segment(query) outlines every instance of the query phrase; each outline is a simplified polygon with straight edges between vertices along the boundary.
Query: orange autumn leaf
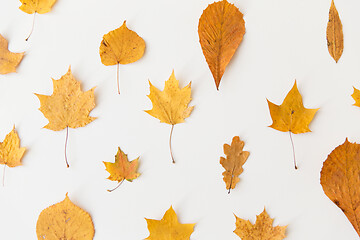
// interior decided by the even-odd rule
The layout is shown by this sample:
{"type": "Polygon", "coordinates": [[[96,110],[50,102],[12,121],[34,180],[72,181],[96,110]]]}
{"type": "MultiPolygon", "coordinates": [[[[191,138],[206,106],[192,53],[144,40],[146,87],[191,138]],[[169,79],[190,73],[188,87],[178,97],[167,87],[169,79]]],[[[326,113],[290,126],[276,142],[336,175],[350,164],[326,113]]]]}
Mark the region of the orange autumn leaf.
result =
{"type": "Polygon", "coordinates": [[[242,14],[237,7],[225,0],[223,0],[209,5],[203,12],[199,20],[198,31],[200,43],[203,53],[214,78],[217,90],[219,88],[220,82],[227,66],[241,42],[245,33],[245,22],[242,14]]]}
{"type": "Polygon", "coordinates": [[[90,215],[85,211],[71,202],[67,194],[64,200],[43,210],[40,214],[36,226],[36,232],[38,240],[92,240],[95,232],[93,223],[90,215]]]}
{"type": "Polygon", "coordinates": [[[14,72],[16,72],[16,68],[20,63],[24,55],[24,53],[14,53],[9,51],[8,48],[8,42],[0,33],[0,74],[6,74],[14,72]]]}
{"type": "Polygon", "coordinates": [[[346,139],[344,143],[333,150],[328,156],[324,163],[321,171],[320,182],[324,191],[328,198],[338,206],[346,216],[359,236],[360,236],[360,182],[360,144],[355,143],[351,143],[346,139]]]}
{"type": "Polygon", "coordinates": [[[227,158],[221,157],[220,160],[220,164],[226,169],[223,173],[223,179],[226,184],[226,189],[228,189],[230,194],[230,189],[234,189],[236,185],[240,180],[238,176],[243,172],[243,165],[246,161],[250,153],[246,151],[243,151],[244,143],[238,136],[234,136],[232,140],[231,146],[227,144],[224,144],[224,152],[227,158]]]}
{"type": "Polygon", "coordinates": [[[285,234],[287,226],[279,226],[273,227],[273,219],[269,217],[265,209],[260,215],[257,215],[255,224],[253,224],[248,220],[246,220],[239,218],[235,215],[236,221],[236,228],[233,233],[237,234],[242,240],[283,240],[286,236],[285,234]]]}
{"type": "Polygon", "coordinates": [[[342,25],[339,15],[334,3],[334,0],[332,0],[331,5],[329,12],[329,17],[326,34],[327,40],[328,50],[333,59],[334,59],[337,63],[340,58],[342,54],[344,46],[343,34],[342,25]]]}
{"type": "Polygon", "coordinates": [[[171,206],[166,212],[161,220],[147,219],[145,218],[147,222],[148,229],[151,235],[145,239],[149,240],[189,240],[194,228],[195,224],[182,224],[178,222],[177,216],[175,212],[171,206]]]}
{"type": "Polygon", "coordinates": [[[112,181],[117,181],[119,182],[118,186],[114,189],[113,190],[109,190],[107,191],[112,191],[119,187],[121,183],[125,180],[131,182],[135,179],[141,174],[137,172],[137,171],[139,163],[138,164],[139,157],[132,161],[128,161],[128,158],[126,154],[118,147],[118,151],[116,155],[115,156],[115,161],[114,163],[108,162],[103,162],[106,168],[106,169],[110,174],[111,175],[107,178],[112,181]]]}
{"type": "Polygon", "coordinates": [[[102,63],[107,66],[116,65],[117,63],[117,82],[118,92],[120,95],[119,82],[119,64],[129,64],[138,61],[143,56],[145,49],[145,41],[135,32],[127,28],[125,20],[122,26],[104,35],[100,47],[100,51],[99,51],[102,63]]]}
{"type": "Polygon", "coordinates": [[[359,90],[354,87],[353,86],[354,91],[352,95],[351,94],[352,98],[356,101],[355,102],[353,105],[359,107],[360,107],[360,90],[359,90]]]}

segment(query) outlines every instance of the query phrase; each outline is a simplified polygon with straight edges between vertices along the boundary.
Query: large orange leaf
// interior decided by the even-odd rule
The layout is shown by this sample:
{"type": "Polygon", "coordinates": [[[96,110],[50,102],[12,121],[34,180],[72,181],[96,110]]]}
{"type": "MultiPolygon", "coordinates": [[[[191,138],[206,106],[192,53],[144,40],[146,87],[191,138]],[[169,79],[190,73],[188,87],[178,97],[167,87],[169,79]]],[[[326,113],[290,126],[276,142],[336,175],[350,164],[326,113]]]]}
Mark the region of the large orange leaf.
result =
{"type": "Polygon", "coordinates": [[[355,143],[351,143],[346,139],[344,143],[333,150],[323,164],[321,172],[320,182],[323,188],[324,192],[329,198],[332,201],[341,209],[351,223],[360,237],[360,144],[355,143]]]}
{"type": "Polygon", "coordinates": [[[223,0],[209,5],[203,12],[199,20],[198,31],[201,46],[204,55],[214,78],[217,89],[219,89],[219,84],[227,66],[241,42],[245,31],[245,22],[243,18],[243,14],[239,11],[239,9],[225,0],[223,0]]]}

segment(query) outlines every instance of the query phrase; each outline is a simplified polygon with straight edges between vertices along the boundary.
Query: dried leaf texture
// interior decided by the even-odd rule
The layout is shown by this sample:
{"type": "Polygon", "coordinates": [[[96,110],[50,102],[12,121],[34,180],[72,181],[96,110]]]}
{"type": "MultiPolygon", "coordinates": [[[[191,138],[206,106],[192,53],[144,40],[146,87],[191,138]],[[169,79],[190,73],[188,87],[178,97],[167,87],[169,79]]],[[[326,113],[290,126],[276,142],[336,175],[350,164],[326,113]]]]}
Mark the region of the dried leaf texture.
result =
{"type": "Polygon", "coordinates": [[[285,98],[283,102],[280,106],[272,103],[268,99],[268,104],[271,116],[273,123],[269,126],[277,130],[285,132],[289,132],[290,131],[295,134],[303,133],[312,131],[308,127],[318,109],[310,109],[304,108],[302,98],[298,90],[296,82],[295,82],[293,87],[290,91],[285,98]]]}
{"type": "Polygon", "coordinates": [[[360,145],[355,143],[351,143],[346,139],[344,143],[333,150],[323,164],[321,172],[320,182],[323,188],[324,192],[329,198],[332,201],[340,208],[349,220],[360,237],[360,158],[360,145]]]}
{"type": "Polygon", "coordinates": [[[107,162],[103,162],[106,168],[106,169],[110,174],[111,175],[107,178],[110,179],[108,180],[121,182],[125,179],[130,182],[135,179],[141,174],[137,172],[137,171],[139,163],[138,162],[139,158],[136,159],[130,162],[127,156],[119,147],[117,153],[115,157],[115,163],[107,162]]]}
{"type": "Polygon", "coordinates": [[[188,105],[191,100],[191,82],[185,87],[181,89],[179,87],[179,81],[175,78],[174,71],[173,71],[169,79],[165,83],[165,87],[163,91],[161,91],[152,85],[149,80],[150,88],[150,93],[148,96],[152,103],[153,107],[151,110],[144,110],[149,114],[154,117],[160,120],[161,122],[173,125],[184,122],[185,118],[189,117],[194,107],[188,107],[188,105]]]}
{"type": "Polygon", "coordinates": [[[56,0],[21,0],[19,1],[23,4],[18,8],[26,13],[30,14],[37,13],[42,14],[50,12],[53,5],[55,4],[56,0]]]}
{"type": "Polygon", "coordinates": [[[37,222],[36,229],[38,240],[92,240],[95,232],[93,223],[90,215],[85,211],[71,202],[67,195],[66,195],[65,199],[61,202],[51,206],[43,210],[40,214],[37,222]]]}
{"type": "Polygon", "coordinates": [[[0,143],[0,164],[4,164],[8,166],[9,167],[13,167],[20,166],[21,164],[21,160],[25,152],[26,148],[22,147],[20,147],[20,140],[14,126],[12,131],[6,135],[4,141],[0,143]]]}
{"type": "Polygon", "coordinates": [[[68,72],[58,80],[53,80],[53,93],[51,96],[36,94],[40,101],[41,105],[39,109],[49,121],[49,122],[44,128],[50,129],[55,131],[59,131],[67,127],[75,128],[82,127],[93,121],[96,118],[88,116],[90,112],[95,106],[94,91],[95,87],[85,92],[82,91],[80,84],[73,76],[69,67],[68,72]]]}
{"type": "Polygon", "coordinates": [[[104,35],[100,47],[100,55],[102,63],[107,66],[111,65],[120,64],[127,64],[132,63],[138,60],[143,56],[145,49],[145,42],[137,33],[133,31],[128,29],[126,25],[126,21],[124,21],[123,25],[119,28],[112,31],[104,35]]]}
{"type": "Polygon", "coordinates": [[[16,68],[20,63],[24,55],[24,53],[14,53],[9,51],[8,48],[8,42],[0,33],[0,74],[6,74],[14,72],[16,72],[16,68]]]}
{"type": "Polygon", "coordinates": [[[150,236],[145,239],[152,240],[189,240],[194,228],[195,224],[182,224],[178,222],[177,216],[175,212],[171,206],[166,212],[161,220],[146,219],[150,236]]]}
{"type": "Polygon", "coordinates": [[[220,163],[225,169],[225,170],[222,175],[224,176],[223,179],[226,184],[226,189],[234,189],[236,185],[240,180],[238,176],[243,172],[243,165],[247,160],[248,157],[250,153],[246,151],[243,151],[244,143],[244,142],[239,140],[241,139],[237,136],[235,136],[232,140],[231,146],[227,144],[224,144],[224,152],[226,156],[226,158],[222,157],[220,159],[220,163]]]}
{"type": "Polygon", "coordinates": [[[352,95],[351,95],[355,101],[356,102],[352,105],[359,107],[360,107],[360,90],[359,90],[354,87],[353,86],[354,90],[354,91],[352,95]]]}
{"type": "Polygon", "coordinates": [[[236,228],[233,233],[237,234],[242,240],[281,240],[285,238],[286,226],[279,226],[273,227],[273,219],[269,217],[265,209],[260,215],[257,215],[255,224],[253,224],[248,220],[241,219],[236,216],[236,228]]]}
{"type": "Polygon", "coordinates": [[[334,59],[337,63],[340,58],[342,54],[344,46],[342,25],[338,12],[336,8],[333,0],[332,0],[331,5],[329,12],[329,18],[327,28],[327,34],[326,32],[327,40],[328,50],[333,59],[334,59]]]}
{"type": "Polygon", "coordinates": [[[243,18],[243,14],[239,11],[239,9],[225,0],[223,0],[209,5],[203,12],[199,20],[198,31],[200,43],[204,55],[214,78],[217,90],[218,89],[220,82],[227,66],[241,42],[245,33],[245,22],[243,18]]]}

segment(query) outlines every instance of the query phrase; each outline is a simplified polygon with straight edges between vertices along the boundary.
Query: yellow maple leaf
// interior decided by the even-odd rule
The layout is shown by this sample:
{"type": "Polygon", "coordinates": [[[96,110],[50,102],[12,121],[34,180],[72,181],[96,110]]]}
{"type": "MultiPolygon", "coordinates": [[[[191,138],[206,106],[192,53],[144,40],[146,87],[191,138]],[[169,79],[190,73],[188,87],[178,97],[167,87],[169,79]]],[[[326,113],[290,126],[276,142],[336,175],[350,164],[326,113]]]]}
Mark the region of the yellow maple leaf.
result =
{"type": "Polygon", "coordinates": [[[353,86],[354,91],[352,95],[351,95],[352,97],[355,101],[356,102],[352,105],[360,107],[360,90],[359,90],[354,87],[353,86]]]}
{"type": "Polygon", "coordinates": [[[26,13],[30,14],[34,14],[32,26],[29,36],[26,38],[26,42],[29,39],[34,29],[34,25],[35,21],[36,13],[40,14],[44,14],[49,12],[52,10],[51,9],[56,2],[58,0],[21,0],[19,1],[23,4],[18,8],[21,10],[26,13]]]}
{"type": "Polygon", "coordinates": [[[321,172],[320,182],[324,192],[330,200],[334,202],[339,207],[349,220],[359,236],[360,236],[360,193],[359,182],[360,184],[360,144],[354,143],[350,143],[347,138],[344,143],[333,150],[329,155],[323,165],[321,172]]]}
{"type": "MultiPolygon", "coordinates": [[[[39,109],[50,122],[43,128],[45,128],[56,131],[67,129],[66,140],[68,135],[68,128],[74,128],[83,127],[97,118],[88,116],[90,112],[95,106],[94,91],[95,87],[85,92],[81,91],[80,83],[73,77],[70,66],[68,72],[58,80],[53,80],[53,86],[54,88],[52,96],[38,94],[34,94],[39,98],[41,105],[39,109]]],[[[65,151],[65,159],[66,157],[66,149],[65,151]]]]}
{"type": "Polygon", "coordinates": [[[9,51],[8,48],[8,42],[0,33],[0,74],[5,74],[9,73],[16,72],[16,68],[19,64],[21,61],[24,55],[24,53],[14,53],[9,51]]]}
{"type": "Polygon", "coordinates": [[[139,163],[138,164],[139,157],[132,161],[129,161],[127,156],[118,146],[118,151],[116,155],[115,156],[115,161],[114,163],[108,162],[103,162],[106,168],[106,170],[111,174],[108,178],[109,180],[114,181],[118,181],[119,183],[117,187],[116,187],[112,190],[107,190],[110,192],[118,188],[125,179],[131,182],[135,179],[141,174],[137,172],[137,171],[139,163]]]}
{"type": "Polygon", "coordinates": [[[232,140],[231,146],[227,144],[224,144],[224,152],[227,158],[221,157],[220,159],[220,163],[226,170],[222,173],[224,182],[226,183],[226,188],[230,194],[230,189],[234,189],[236,185],[240,180],[238,176],[243,172],[243,165],[246,161],[250,153],[246,151],[243,151],[244,143],[238,136],[234,136],[232,140]]]}
{"type": "Polygon", "coordinates": [[[45,209],[41,212],[37,221],[36,228],[36,232],[38,240],[58,240],[62,239],[87,240],[92,240],[95,232],[93,223],[90,215],[85,211],[79,207],[72,203],[67,194],[64,200],[45,209]]]}
{"type": "Polygon", "coordinates": [[[253,224],[248,220],[246,220],[239,218],[235,215],[236,221],[236,228],[233,233],[237,234],[242,240],[281,240],[286,237],[285,233],[287,226],[279,226],[273,227],[273,219],[269,217],[265,209],[260,215],[257,215],[255,224],[253,224]]]}
{"type": "Polygon", "coordinates": [[[113,65],[117,65],[117,80],[118,92],[120,95],[119,82],[119,64],[127,64],[132,63],[139,60],[143,56],[145,49],[145,42],[137,33],[133,31],[128,29],[126,25],[126,21],[124,21],[123,25],[119,28],[112,31],[104,35],[100,47],[100,55],[102,63],[107,66],[113,65]]]}
{"type": "Polygon", "coordinates": [[[160,120],[160,122],[165,123],[172,125],[169,142],[172,161],[175,163],[172,153],[171,148],[171,138],[173,130],[174,125],[185,121],[185,118],[189,117],[194,107],[195,106],[188,107],[188,105],[191,100],[191,82],[184,88],[180,89],[179,82],[175,77],[174,70],[169,79],[165,82],[165,86],[163,91],[161,91],[152,85],[152,84],[149,80],[150,88],[150,93],[148,96],[152,103],[153,107],[151,110],[145,110],[145,112],[156,118],[160,120]]]}
{"type": "Polygon", "coordinates": [[[242,41],[245,30],[245,23],[242,14],[237,7],[225,0],[223,0],[209,5],[203,12],[199,20],[198,31],[200,43],[203,53],[214,78],[217,90],[219,88],[219,84],[227,66],[242,41]]]}
{"type": "MultiPolygon", "coordinates": [[[[302,98],[298,90],[296,80],[293,87],[289,92],[280,106],[273,103],[268,100],[267,99],[271,117],[273,121],[271,127],[277,130],[285,132],[289,132],[292,144],[293,144],[291,133],[297,134],[311,131],[308,126],[312,120],[315,114],[319,108],[315,109],[310,109],[304,108],[302,98]]],[[[295,158],[295,152],[294,154],[294,159],[295,169],[297,169],[295,158]]],[[[293,150],[294,152],[294,145],[293,150]]]]}
{"type": "Polygon", "coordinates": [[[146,218],[148,229],[151,235],[145,239],[152,240],[188,240],[193,232],[195,224],[182,224],[178,222],[177,216],[175,212],[171,206],[166,212],[161,220],[148,219],[146,218]]]}
{"type": "Polygon", "coordinates": [[[337,63],[340,58],[342,54],[344,46],[343,35],[342,25],[338,12],[336,8],[333,0],[332,0],[331,5],[329,12],[329,17],[326,34],[327,40],[328,50],[333,59],[334,59],[337,63]]]}

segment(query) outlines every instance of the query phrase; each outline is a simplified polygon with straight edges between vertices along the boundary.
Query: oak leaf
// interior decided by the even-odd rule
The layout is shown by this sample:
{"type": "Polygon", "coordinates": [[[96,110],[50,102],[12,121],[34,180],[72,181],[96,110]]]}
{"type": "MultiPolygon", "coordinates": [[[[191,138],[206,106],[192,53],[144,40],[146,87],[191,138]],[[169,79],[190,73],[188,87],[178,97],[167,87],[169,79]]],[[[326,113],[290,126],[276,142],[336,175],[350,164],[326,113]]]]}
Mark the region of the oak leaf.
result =
{"type": "Polygon", "coordinates": [[[245,22],[242,14],[237,7],[224,0],[209,5],[203,12],[199,20],[198,31],[200,43],[203,53],[214,78],[217,90],[219,88],[219,84],[227,66],[241,42],[245,33],[245,22]]]}
{"type": "Polygon", "coordinates": [[[118,151],[116,155],[115,156],[115,161],[114,163],[108,162],[103,162],[106,168],[106,169],[110,174],[111,175],[107,178],[112,181],[117,181],[119,182],[118,186],[115,189],[111,190],[107,190],[110,192],[116,189],[125,180],[132,182],[135,179],[141,174],[137,172],[137,171],[139,163],[138,164],[139,157],[134,160],[130,162],[128,159],[127,155],[118,147],[118,151]]]}
{"type": "Polygon", "coordinates": [[[152,85],[152,84],[149,80],[150,88],[150,93],[148,96],[152,103],[153,107],[151,110],[145,110],[145,112],[156,118],[160,120],[160,122],[165,123],[172,125],[170,136],[170,148],[171,156],[173,163],[175,163],[174,159],[172,155],[171,146],[171,138],[174,126],[179,123],[183,123],[187,117],[189,117],[194,107],[194,106],[189,107],[188,105],[191,100],[191,82],[185,87],[181,89],[179,86],[179,81],[175,78],[174,71],[173,71],[169,79],[165,82],[165,86],[163,91],[161,91],[152,85]]]}
{"type": "Polygon", "coordinates": [[[127,64],[132,63],[139,60],[143,56],[145,49],[145,42],[137,33],[133,31],[128,29],[126,25],[126,21],[125,20],[122,26],[104,35],[100,47],[100,53],[101,61],[104,65],[108,66],[117,64],[117,78],[118,92],[120,95],[119,82],[119,64],[127,64]]]}
{"type": "Polygon", "coordinates": [[[273,219],[269,217],[265,209],[260,215],[257,215],[255,224],[253,224],[248,220],[246,220],[239,218],[235,215],[236,221],[236,228],[233,233],[237,234],[242,240],[283,240],[286,236],[285,234],[287,226],[279,226],[273,227],[273,219]]]}
{"type": "Polygon", "coordinates": [[[9,73],[16,72],[16,68],[20,63],[24,55],[24,53],[14,53],[9,51],[8,48],[8,42],[0,33],[0,74],[5,74],[9,73]]]}
{"type": "Polygon", "coordinates": [[[68,128],[74,128],[83,127],[97,118],[88,116],[90,112],[95,106],[94,91],[95,87],[85,92],[81,91],[80,83],[73,77],[70,66],[68,72],[58,80],[53,80],[53,88],[54,86],[53,94],[49,96],[47,95],[35,94],[39,99],[41,105],[39,109],[49,121],[49,123],[43,127],[57,132],[66,128],[67,132],[66,136],[68,136],[68,128]]]}
{"type": "Polygon", "coordinates": [[[227,158],[221,157],[220,159],[220,163],[226,170],[222,173],[224,182],[226,183],[226,189],[230,190],[235,188],[236,185],[240,180],[238,176],[243,172],[243,165],[246,161],[250,153],[246,151],[243,151],[244,143],[238,136],[234,136],[232,140],[231,146],[227,144],[224,144],[224,152],[227,158]]]}
{"type": "Polygon", "coordinates": [[[351,143],[346,139],[344,143],[333,150],[328,156],[322,167],[320,181],[324,192],[328,197],[332,201],[341,209],[353,226],[359,236],[360,236],[360,182],[360,144],[355,143],[351,143]]]}
{"type": "Polygon", "coordinates": [[[95,232],[93,223],[90,215],[85,211],[71,202],[67,194],[64,200],[45,209],[41,212],[37,221],[36,227],[36,231],[38,240],[59,240],[63,239],[84,240],[92,240],[95,232]]]}
{"type": "Polygon", "coordinates": [[[342,24],[337,10],[334,3],[334,0],[332,0],[331,5],[329,12],[329,17],[326,34],[327,38],[327,40],[328,50],[333,59],[334,59],[337,63],[340,58],[342,54],[344,46],[342,24]]]}
{"type": "Polygon", "coordinates": [[[145,239],[152,240],[189,240],[194,228],[195,224],[182,224],[178,222],[177,216],[175,212],[171,206],[166,212],[161,220],[146,219],[149,232],[150,232],[150,236],[145,239]]]}

